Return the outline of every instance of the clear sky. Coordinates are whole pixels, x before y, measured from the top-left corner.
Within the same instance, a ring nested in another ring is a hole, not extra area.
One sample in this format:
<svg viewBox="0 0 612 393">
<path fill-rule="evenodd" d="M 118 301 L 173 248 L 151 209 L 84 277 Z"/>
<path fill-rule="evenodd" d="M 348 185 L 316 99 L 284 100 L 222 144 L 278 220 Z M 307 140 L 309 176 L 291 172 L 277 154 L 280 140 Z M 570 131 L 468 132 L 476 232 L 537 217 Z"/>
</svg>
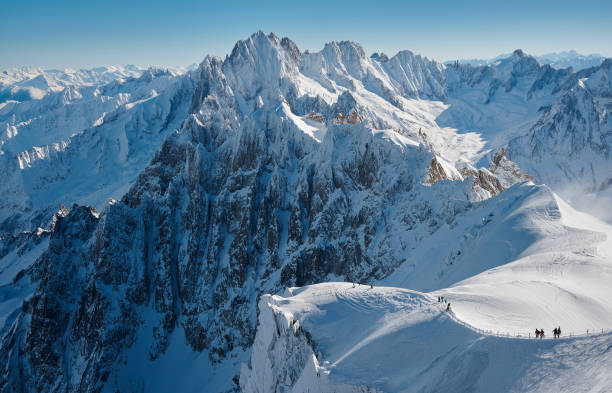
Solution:
<svg viewBox="0 0 612 393">
<path fill-rule="evenodd" d="M 292 38 L 301 50 L 319 51 L 328 41 L 351 40 L 361 43 L 368 54 L 378 50 L 392 55 L 403 48 L 439 60 L 449 60 L 459 58 L 488 58 L 520 48 L 533 55 L 572 49 L 584 54 L 597 53 L 612 57 L 612 1 L 569 0 L 492 0 L 488 1 L 450 0 L 393 1 L 373 0 L 232 1 L 110 0 L 103 1 L 87 0 L 1 0 L 0 5 L 0 68 L 19 66 L 68 67 L 76 68 L 103 65 L 186 65 L 201 61 L 207 53 L 223 56 L 230 52 L 235 42 L 261 30 Z"/>
</svg>

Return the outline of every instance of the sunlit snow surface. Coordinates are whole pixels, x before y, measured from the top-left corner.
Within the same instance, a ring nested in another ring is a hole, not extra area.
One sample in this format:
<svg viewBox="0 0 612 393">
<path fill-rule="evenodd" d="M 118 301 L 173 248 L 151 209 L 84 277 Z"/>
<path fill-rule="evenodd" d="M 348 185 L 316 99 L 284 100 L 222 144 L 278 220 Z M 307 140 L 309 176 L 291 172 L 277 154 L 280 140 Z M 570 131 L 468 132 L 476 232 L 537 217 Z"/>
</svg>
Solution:
<svg viewBox="0 0 612 393">
<path fill-rule="evenodd" d="M 609 300 L 612 277 L 612 227 L 592 217 L 574 210 L 545 187 L 536 187 L 525 193 L 524 186 L 515 186 L 496 202 L 497 211 L 491 216 L 486 204 L 472 216 L 482 222 L 470 227 L 470 217 L 466 217 L 464 227 L 443 230 L 426 240 L 420 252 L 432 263 L 413 266 L 409 261 L 380 283 L 329 283 L 289 289 L 281 296 L 262 297 L 258 333 L 249 366 L 243 366 L 241 382 L 246 391 L 267 391 L 266 381 L 273 381 L 279 370 L 268 360 L 274 356 L 275 341 L 285 339 L 281 329 L 276 339 L 269 317 L 275 314 L 276 326 L 298 324 L 312 336 L 313 360 L 297 371 L 300 377 L 291 387 L 293 392 L 356 392 L 370 387 L 371 391 L 412 392 L 468 391 L 481 392 L 603 392 L 612 387 L 612 350 L 612 304 Z M 452 266 L 442 261 L 448 250 L 461 251 Z M 535 328 L 546 331 L 545 340 L 534 339 Z M 507 242 L 517 247 L 514 257 L 505 253 Z M 562 339 L 553 339 L 552 328 L 562 327 Z M 451 305 L 451 313 L 445 312 L 446 302 L 438 303 L 438 296 L 443 296 Z"/>
<path fill-rule="evenodd" d="M 383 284 L 433 292 L 450 300 L 457 315 L 460 319 L 478 328 L 511 335 L 532 333 L 537 328 L 544 328 L 548 331 L 560 324 L 566 333 L 584 333 L 588 330 L 612 329 L 612 304 L 609 300 L 612 280 L 612 227 L 590 216 L 576 211 L 545 187 L 534 188 L 523 195 L 517 186 L 507 191 L 497 202 L 498 211 L 488 210 L 486 204 L 478 214 L 482 224 L 475 227 L 443 230 L 425 241 L 423 258 L 432 262 L 420 265 L 415 271 L 408 263 L 400 266 Z M 444 260 L 450 249 L 452 254 L 458 254 L 452 265 Z"/>
<path fill-rule="evenodd" d="M 283 340 L 292 340 L 296 327 L 310 333 L 316 349 L 302 370 L 296 370 L 300 378 L 286 391 L 297 392 L 469 392 L 560 392 L 605 391 L 612 383 L 612 352 L 610 348 L 611 334 L 586 337 L 543 340 L 502 337 L 484 334 L 461 324 L 452 313 L 445 312 L 445 303 L 438 303 L 435 295 L 403 289 L 344 283 L 329 283 L 291 289 L 283 296 L 265 296 L 261 302 L 260 327 L 250 363 L 252 370 L 245 366 L 241 376 L 241 385 L 247 393 L 273 391 L 275 385 L 285 387 L 283 381 L 274 378 L 275 368 L 266 366 Z M 274 330 L 280 333 L 275 339 Z"/>
</svg>

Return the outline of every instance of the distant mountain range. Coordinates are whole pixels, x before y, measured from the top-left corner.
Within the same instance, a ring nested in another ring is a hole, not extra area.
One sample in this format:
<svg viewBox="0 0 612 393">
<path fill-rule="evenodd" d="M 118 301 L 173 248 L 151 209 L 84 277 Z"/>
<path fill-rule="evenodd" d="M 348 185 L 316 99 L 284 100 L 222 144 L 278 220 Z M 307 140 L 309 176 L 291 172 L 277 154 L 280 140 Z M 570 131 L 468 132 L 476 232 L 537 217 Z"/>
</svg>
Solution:
<svg viewBox="0 0 612 393">
<path fill-rule="evenodd" d="M 594 54 L 584 55 L 579 53 L 574 50 L 565 51 L 545 54 L 537 56 L 532 56 L 541 64 L 548 64 L 557 69 L 572 67 L 575 71 L 598 66 L 605 60 L 605 57 L 599 54 Z M 509 56 L 512 54 L 508 53 L 507 54 L 503 54 L 491 59 L 463 59 L 457 60 L 462 64 L 467 64 L 475 66 L 492 64 Z M 453 63 L 451 60 L 445 63 L 448 64 Z"/>
<path fill-rule="evenodd" d="M 48 93 L 60 91 L 67 87 L 101 86 L 119 79 L 139 77 L 147 68 L 133 65 L 121 66 L 105 66 L 88 69 L 48 69 L 41 67 L 19 67 L 0 71 L 0 104 L 7 101 L 17 101 L 21 102 L 33 99 L 40 99 Z M 194 64 L 187 67 L 165 67 L 174 73 L 179 74 L 195 69 L 198 65 Z"/>
</svg>

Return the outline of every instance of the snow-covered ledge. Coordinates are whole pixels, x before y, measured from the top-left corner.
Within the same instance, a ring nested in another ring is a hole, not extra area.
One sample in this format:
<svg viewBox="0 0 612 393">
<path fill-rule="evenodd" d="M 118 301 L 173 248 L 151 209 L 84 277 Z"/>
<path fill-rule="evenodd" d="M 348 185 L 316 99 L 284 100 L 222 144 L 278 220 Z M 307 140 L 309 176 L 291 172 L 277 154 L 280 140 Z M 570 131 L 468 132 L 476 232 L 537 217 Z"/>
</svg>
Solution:
<svg viewBox="0 0 612 393">
<path fill-rule="evenodd" d="M 242 367 L 240 377 L 240 386 L 243 392 L 247 393 L 288 392 L 327 392 L 334 391 L 340 393 L 360 392 L 365 393 L 374 393 L 377 391 L 361 386 L 353 386 L 342 383 L 331 381 L 325 369 L 320 366 L 314 350 L 314 344 L 309 333 L 301 327 L 300 323 L 292 314 L 282 310 L 279 304 L 285 301 L 282 297 L 271 295 L 262 295 L 259 304 L 259 315 L 257 332 L 250 359 Z"/>
</svg>

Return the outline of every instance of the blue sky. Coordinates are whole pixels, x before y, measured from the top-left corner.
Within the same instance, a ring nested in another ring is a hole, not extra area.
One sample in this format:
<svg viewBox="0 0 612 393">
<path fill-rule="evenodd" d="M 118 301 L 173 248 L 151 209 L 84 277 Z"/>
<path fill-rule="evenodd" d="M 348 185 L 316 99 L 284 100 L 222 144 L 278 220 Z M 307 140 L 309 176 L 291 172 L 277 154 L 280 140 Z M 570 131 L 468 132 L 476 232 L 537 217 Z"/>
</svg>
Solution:
<svg viewBox="0 0 612 393">
<path fill-rule="evenodd" d="M 3 0 L 0 9 L 0 69 L 23 65 L 51 67 L 90 67 L 100 65 L 186 65 L 201 61 L 207 53 L 223 56 L 230 52 L 235 42 L 259 30 L 289 37 L 303 50 L 319 51 L 327 41 L 348 39 L 361 43 L 367 53 L 382 51 L 391 55 L 402 49 L 407 49 L 438 60 L 449 60 L 459 58 L 488 58 L 520 48 L 532 54 L 574 49 L 582 53 L 598 53 L 612 57 L 612 1 L 501 1 L 430 1 L 363 1 L 305 0 L 297 2 L 287 1 L 132 1 Z"/>
</svg>

